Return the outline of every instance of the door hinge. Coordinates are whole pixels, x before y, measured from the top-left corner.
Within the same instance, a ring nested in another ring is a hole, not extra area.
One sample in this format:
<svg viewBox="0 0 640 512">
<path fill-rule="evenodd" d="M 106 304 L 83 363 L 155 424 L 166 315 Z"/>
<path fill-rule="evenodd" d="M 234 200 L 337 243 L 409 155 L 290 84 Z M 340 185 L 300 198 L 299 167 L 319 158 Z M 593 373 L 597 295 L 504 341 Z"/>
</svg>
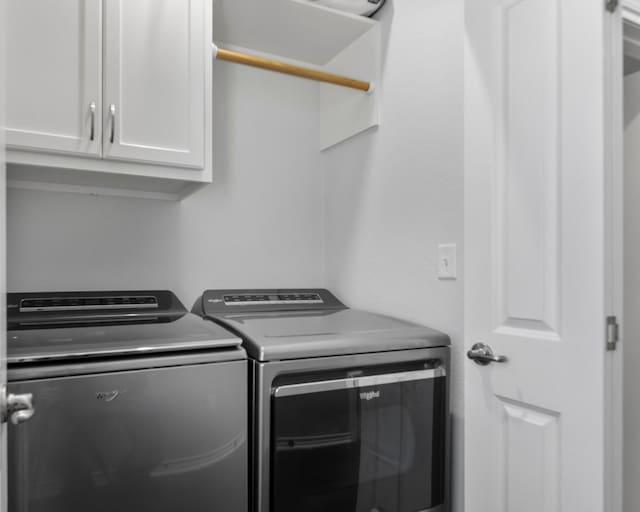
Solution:
<svg viewBox="0 0 640 512">
<path fill-rule="evenodd" d="M 607 11 L 611 13 L 615 13 L 619 5 L 619 0 L 606 0 L 606 3 L 605 3 Z"/>
<path fill-rule="evenodd" d="M 619 325 L 616 316 L 608 316 L 606 320 L 606 346 L 607 350 L 611 351 L 616 350 L 616 346 L 619 339 Z"/>
</svg>

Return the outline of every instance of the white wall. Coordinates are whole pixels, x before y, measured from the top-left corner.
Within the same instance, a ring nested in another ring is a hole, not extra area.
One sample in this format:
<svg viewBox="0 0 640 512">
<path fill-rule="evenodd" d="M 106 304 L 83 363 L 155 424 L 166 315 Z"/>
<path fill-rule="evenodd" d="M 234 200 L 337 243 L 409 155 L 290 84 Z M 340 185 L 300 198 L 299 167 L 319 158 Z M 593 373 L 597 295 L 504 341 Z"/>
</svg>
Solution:
<svg viewBox="0 0 640 512">
<path fill-rule="evenodd" d="M 454 511 L 462 511 L 462 332 L 463 318 L 462 281 L 436 280 L 436 244 L 443 242 L 458 242 L 458 273 L 462 271 L 463 207 L 462 107 L 463 23 L 462 0 L 388 0 L 380 15 L 383 26 L 382 126 L 324 153 L 318 153 L 316 88 L 305 81 L 219 62 L 215 63 L 214 183 L 181 203 L 15 190 L 9 192 L 8 258 L 10 290 L 106 289 L 155 287 L 173 289 L 189 308 L 199 292 L 208 287 L 327 286 L 348 304 L 394 315 L 441 329 L 453 338 L 454 484 Z"/>
<path fill-rule="evenodd" d="M 202 289 L 216 287 L 319 286 L 324 284 L 323 263 L 322 175 L 317 138 L 317 89 L 314 84 L 302 80 L 216 61 L 214 85 L 214 183 L 180 203 L 48 192 L 8 190 L 8 286 L 11 291 L 160 288 L 173 289 L 189 308 Z"/>
<path fill-rule="evenodd" d="M 463 281 L 440 281 L 436 278 L 437 243 L 458 243 L 458 272 L 462 271 L 463 207 L 463 9 L 461 0 L 389 0 L 379 16 L 383 26 L 383 80 L 381 85 L 382 123 L 380 127 L 323 153 L 326 172 L 326 271 L 328 287 L 350 305 L 390 314 L 440 329 L 452 336 L 453 344 L 454 479 L 453 510 L 462 511 L 462 359 Z"/>
<path fill-rule="evenodd" d="M 640 72 L 626 77 L 624 83 L 625 131 L 624 186 L 624 320 L 623 331 L 624 353 L 624 512 L 635 512 L 640 510 L 640 424 L 640 351 L 640 265 Z"/>
</svg>

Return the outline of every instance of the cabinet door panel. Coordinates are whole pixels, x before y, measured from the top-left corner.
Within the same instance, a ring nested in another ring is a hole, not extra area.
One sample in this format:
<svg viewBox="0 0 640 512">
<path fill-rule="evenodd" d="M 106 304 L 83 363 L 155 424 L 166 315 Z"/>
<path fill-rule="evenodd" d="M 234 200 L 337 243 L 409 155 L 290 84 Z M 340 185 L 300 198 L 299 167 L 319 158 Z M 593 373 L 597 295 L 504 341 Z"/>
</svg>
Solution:
<svg viewBox="0 0 640 512">
<path fill-rule="evenodd" d="M 101 0 L 15 0 L 7 3 L 7 145 L 16 147 L 49 151 L 100 155 L 101 102 L 101 38 Z M 91 113 L 92 102 L 95 106 L 95 114 Z"/>
<path fill-rule="evenodd" d="M 212 24 L 206 15 L 205 0 L 105 0 L 105 37 L 104 156 L 110 159 L 122 159 L 198 168 L 204 167 L 204 159 L 206 59 L 210 54 L 207 38 L 206 24 Z"/>
</svg>

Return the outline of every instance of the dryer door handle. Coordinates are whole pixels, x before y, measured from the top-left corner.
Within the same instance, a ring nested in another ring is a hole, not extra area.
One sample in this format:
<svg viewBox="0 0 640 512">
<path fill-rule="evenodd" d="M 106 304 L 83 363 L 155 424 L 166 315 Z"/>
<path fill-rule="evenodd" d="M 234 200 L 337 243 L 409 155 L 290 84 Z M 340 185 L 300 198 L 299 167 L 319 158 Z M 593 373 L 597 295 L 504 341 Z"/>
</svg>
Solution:
<svg viewBox="0 0 640 512">
<path fill-rule="evenodd" d="M 274 388 L 273 393 L 274 397 L 290 396 L 338 390 L 358 389 L 363 387 L 432 379 L 446 376 L 446 371 L 444 367 L 436 367 L 438 368 L 403 372 L 367 376 L 333 380 L 311 382 L 281 386 Z"/>
</svg>

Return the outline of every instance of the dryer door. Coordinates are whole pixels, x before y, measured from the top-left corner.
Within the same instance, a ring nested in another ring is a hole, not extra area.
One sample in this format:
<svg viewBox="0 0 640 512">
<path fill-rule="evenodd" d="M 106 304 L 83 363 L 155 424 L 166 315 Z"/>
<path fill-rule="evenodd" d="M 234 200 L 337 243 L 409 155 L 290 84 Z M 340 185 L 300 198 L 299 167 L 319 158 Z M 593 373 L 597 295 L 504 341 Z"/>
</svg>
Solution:
<svg viewBox="0 0 640 512">
<path fill-rule="evenodd" d="M 344 379 L 309 382 L 276 387 L 273 394 L 272 425 L 272 471 L 271 492 L 273 512 L 325 512 L 413 512 L 442 510 L 445 498 L 446 412 L 446 386 L 444 368 L 435 368 Z"/>
</svg>

